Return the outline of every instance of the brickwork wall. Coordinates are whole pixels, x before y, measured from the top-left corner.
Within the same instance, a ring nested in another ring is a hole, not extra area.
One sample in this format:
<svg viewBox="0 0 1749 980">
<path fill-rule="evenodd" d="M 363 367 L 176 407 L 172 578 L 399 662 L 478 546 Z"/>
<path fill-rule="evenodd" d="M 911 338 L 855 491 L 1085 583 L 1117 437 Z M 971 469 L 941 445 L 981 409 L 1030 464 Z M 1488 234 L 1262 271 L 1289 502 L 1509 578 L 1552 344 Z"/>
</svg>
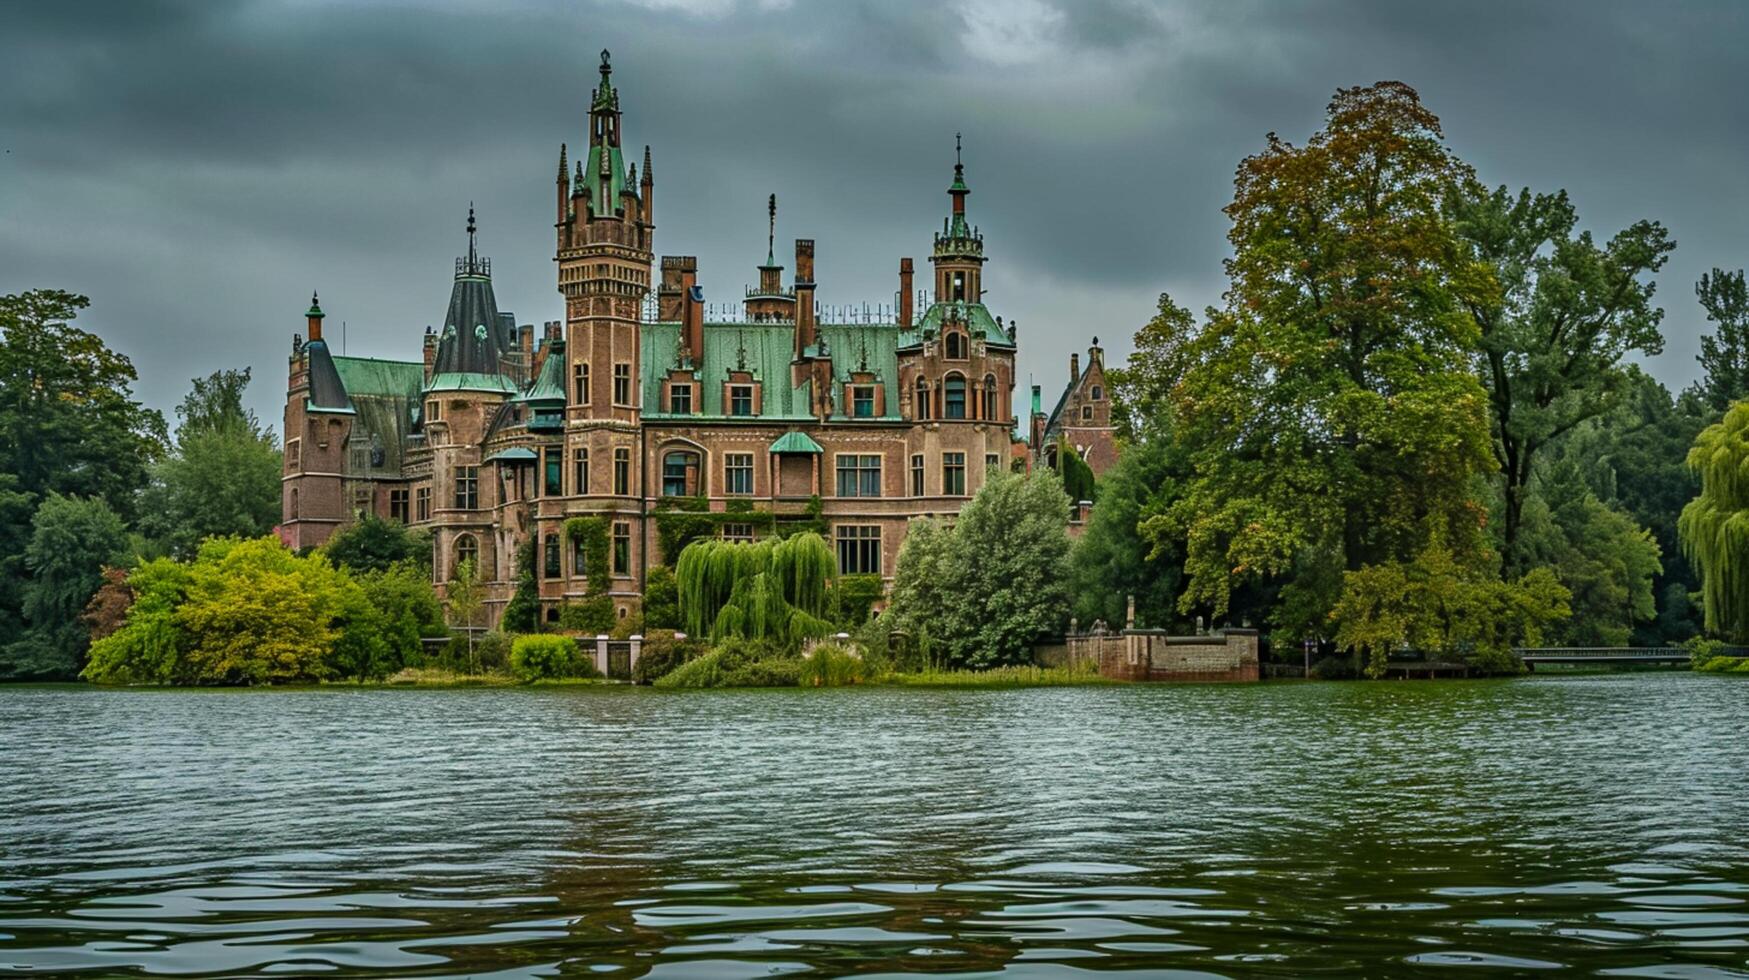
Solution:
<svg viewBox="0 0 1749 980">
<path fill-rule="evenodd" d="M 1097 661 L 1101 675 L 1115 680 L 1144 681 L 1238 682 L 1260 680 L 1257 633 L 1249 630 L 1234 630 L 1221 635 L 1205 637 L 1173 637 L 1154 632 L 1131 631 L 1118 634 L 1069 637 L 1066 642 L 1068 662 Z"/>
</svg>

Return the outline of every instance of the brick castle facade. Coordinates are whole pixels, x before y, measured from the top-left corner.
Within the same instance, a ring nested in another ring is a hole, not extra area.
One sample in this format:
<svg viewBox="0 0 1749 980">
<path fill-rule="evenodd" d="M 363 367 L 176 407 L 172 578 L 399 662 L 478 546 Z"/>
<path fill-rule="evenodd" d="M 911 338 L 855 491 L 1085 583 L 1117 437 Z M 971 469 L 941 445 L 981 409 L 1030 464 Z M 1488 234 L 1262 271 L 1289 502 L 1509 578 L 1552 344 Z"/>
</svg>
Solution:
<svg viewBox="0 0 1749 980">
<path fill-rule="evenodd" d="M 543 617 L 588 594 L 610 596 L 618 617 L 636 614 L 648 569 L 677 557 L 662 553 L 661 516 L 678 510 L 714 514 L 717 534 L 755 538 L 783 520 L 805 520 L 825 531 L 844 572 L 892 576 L 903 534 L 912 518 L 955 514 L 995 471 L 1030 466 L 1042 447 L 1069 440 L 1099 472 L 1116 459 L 1098 344 L 1049 418 L 1039 412 L 1036 387 L 1028 442 L 1015 439 L 1016 330 L 983 304 L 984 239 L 968 219 L 965 169 L 956 160 L 947 217 L 933 239 L 928 287 L 914 286 L 912 259 L 899 260 L 897 302 L 890 317 L 831 317 L 815 302 L 814 241 L 796 240 L 791 278 L 770 247 L 735 316 L 707 318 L 695 258 L 655 255 L 656 184 L 648 146 L 639 165 L 624 158 L 619 95 L 605 51 L 592 97 L 587 150 L 573 161 L 561 146 L 555 194 L 556 261 L 565 317 L 537 331 L 496 306 L 489 260 L 479 255 L 472 211 L 443 325 L 426 331 L 421 361 L 335 356 L 323 336 L 324 313 L 313 296 L 304 336 L 294 336 L 284 421 L 283 534 L 292 547 L 316 546 L 364 511 L 431 530 L 435 580 L 445 583 L 463 560 L 474 559 L 483 574 L 494 623 L 513 589 L 516 551 L 532 537 Z M 598 518 L 608 553 L 606 583 L 588 581 L 585 541 L 564 528 L 577 517 Z"/>
</svg>

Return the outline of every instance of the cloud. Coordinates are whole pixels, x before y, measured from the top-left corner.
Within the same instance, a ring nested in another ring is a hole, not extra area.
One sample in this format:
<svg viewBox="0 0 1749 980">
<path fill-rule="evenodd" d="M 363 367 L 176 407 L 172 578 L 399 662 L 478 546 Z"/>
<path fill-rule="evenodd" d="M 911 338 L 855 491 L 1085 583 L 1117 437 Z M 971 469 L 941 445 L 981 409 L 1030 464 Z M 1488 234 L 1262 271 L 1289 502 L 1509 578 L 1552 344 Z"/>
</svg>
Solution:
<svg viewBox="0 0 1749 980">
<path fill-rule="evenodd" d="M 134 2 L 0 6 L 0 292 L 55 285 L 91 294 L 87 322 L 137 361 L 148 401 L 169 409 L 194 376 L 243 363 L 256 367 L 256 410 L 277 420 L 285 356 L 310 290 L 318 287 L 351 352 L 415 358 L 422 329 L 441 315 L 469 201 L 476 202 L 501 301 L 527 323 L 560 316 L 552 275 L 551 182 L 560 140 L 580 145 L 599 50 L 611 47 L 630 141 L 655 152 L 659 250 L 698 255 L 709 300 L 733 298 L 764 254 L 764 197 L 779 194 L 779 239 L 816 238 L 823 302 L 891 302 L 899 256 L 923 257 L 946 209 L 955 132 L 964 132 L 972 216 L 987 237 L 990 303 L 1021 324 L 1021 372 L 1058 385 L 1069 353 L 1095 336 L 1118 358 L 1164 289 L 1195 308 L 1219 298 L 1233 166 L 1272 130 L 1300 140 L 1315 130 L 1334 88 L 1396 77 L 1414 84 L 1444 121 L 1451 144 L 1491 182 L 1570 190 L 1585 223 L 1604 236 L 1643 216 L 1665 221 L 1681 245 L 1662 277 L 1667 349 L 1650 368 L 1673 386 L 1688 383 L 1703 321 L 1688 286 L 1706 268 L 1749 264 L 1740 224 L 1749 111 L 1737 93 L 1749 8 L 1695 3 L 1647 13 L 1630 2 L 1432 5 L 1377 2 L 1172 4 L 1106 0 L 897 0 L 796 4 L 727 0 L 565 2 Z"/>
</svg>

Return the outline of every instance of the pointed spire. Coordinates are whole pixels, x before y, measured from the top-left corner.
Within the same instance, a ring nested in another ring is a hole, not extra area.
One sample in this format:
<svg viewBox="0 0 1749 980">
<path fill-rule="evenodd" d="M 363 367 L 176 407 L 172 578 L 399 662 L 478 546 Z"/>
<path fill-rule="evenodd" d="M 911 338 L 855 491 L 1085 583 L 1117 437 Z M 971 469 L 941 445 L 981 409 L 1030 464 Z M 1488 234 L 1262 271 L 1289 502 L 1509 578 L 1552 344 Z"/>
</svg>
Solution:
<svg viewBox="0 0 1749 980">
<path fill-rule="evenodd" d="M 317 292 L 313 290 L 310 306 L 306 314 L 309 318 L 320 319 L 325 316 L 319 305 Z"/>
<path fill-rule="evenodd" d="M 776 203 L 775 192 L 769 195 L 768 206 L 768 254 L 766 266 L 771 267 L 775 266 L 774 240 Z"/>
<path fill-rule="evenodd" d="M 477 266 L 476 229 L 476 220 L 473 202 L 470 201 L 467 224 L 468 244 L 468 264 L 471 269 Z"/>
<path fill-rule="evenodd" d="M 567 145 L 561 142 L 561 151 L 558 164 L 558 172 L 557 177 L 559 183 L 565 183 L 567 176 Z"/>
<path fill-rule="evenodd" d="M 653 184 L 653 173 L 651 151 L 650 146 L 646 145 L 644 149 L 643 174 L 643 182 L 647 185 Z"/>
</svg>

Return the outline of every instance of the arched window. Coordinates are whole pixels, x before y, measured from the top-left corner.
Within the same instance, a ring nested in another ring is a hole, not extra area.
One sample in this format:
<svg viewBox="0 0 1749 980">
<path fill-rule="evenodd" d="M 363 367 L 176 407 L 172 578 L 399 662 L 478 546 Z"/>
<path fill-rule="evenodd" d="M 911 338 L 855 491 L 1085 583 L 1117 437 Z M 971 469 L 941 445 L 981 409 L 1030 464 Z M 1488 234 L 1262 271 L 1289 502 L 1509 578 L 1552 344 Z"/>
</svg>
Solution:
<svg viewBox="0 0 1749 980">
<path fill-rule="evenodd" d="M 914 415 L 916 419 L 925 420 L 930 419 L 930 393 L 928 384 L 925 379 L 919 378 L 916 384 L 916 398 Z"/>
<path fill-rule="evenodd" d="M 948 375 L 944 382 L 944 419 L 966 419 L 966 381 L 962 374 L 954 373 Z"/>
<path fill-rule="evenodd" d="M 981 417 L 988 420 L 1000 420 L 1005 413 L 998 413 L 997 386 L 996 379 L 993 374 L 987 374 L 983 383 L 984 410 Z"/>
<path fill-rule="evenodd" d="M 699 486 L 700 458 L 699 453 L 689 450 L 675 450 L 664 454 L 662 470 L 662 496 L 695 496 L 703 492 Z"/>
<path fill-rule="evenodd" d="M 965 335 L 956 331 L 952 331 L 946 334 L 946 358 L 958 360 L 967 358 L 967 343 Z"/>
<path fill-rule="evenodd" d="M 455 544 L 455 567 L 458 573 L 464 563 L 473 562 L 478 570 L 478 544 L 475 537 L 469 534 L 465 534 L 458 537 Z"/>
</svg>

